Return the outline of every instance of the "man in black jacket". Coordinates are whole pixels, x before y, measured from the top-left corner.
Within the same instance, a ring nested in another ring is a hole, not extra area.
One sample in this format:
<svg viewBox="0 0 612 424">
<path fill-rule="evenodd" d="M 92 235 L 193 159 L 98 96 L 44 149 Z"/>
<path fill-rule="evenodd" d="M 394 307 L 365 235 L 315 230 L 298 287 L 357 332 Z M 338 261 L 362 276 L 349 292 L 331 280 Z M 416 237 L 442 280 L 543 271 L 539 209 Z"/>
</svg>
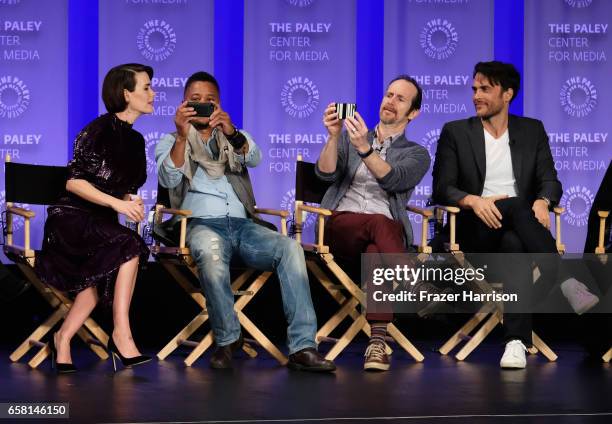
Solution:
<svg viewBox="0 0 612 424">
<path fill-rule="evenodd" d="M 459 244 L 465 252 L 542 253 L 557 253 L 556 244 L 550 232 L 550 208 L 558 204 L 562 194 L 562 187 L 555 170 L 546 132 L 541 121 L 509 114 L 509 105 L 516 96 L 520 86 L 520 76 L 513 65 L 494 61 L 477 63 L 473 73 L 473 101 L 476 111 L 476 117 L 447 123 L 442 130 L 438 144 L 433 173 L 433 198 L 436 203 L 457 206 L 462 209 L 457 222 Z M 531 345 L 531 314 L 506 314 L 504 317 L 506 348 L 500 364 L 504 368 L 525 368 L 525 347 Z M 580 282 L 561 273 L 561 289 L 575 311 L 580 314 L 594 306 L 599 300 Z M 558 259 L 554 257 L 546 264 L 538 264 L 545 277 L 537 288 L 539 293 L 546 293 L 557 280 Z M 513 289 L 525 298 L 532 296 L 530 270 L 523 266 L 522 272 L 517 271 Z"/>
</svg>

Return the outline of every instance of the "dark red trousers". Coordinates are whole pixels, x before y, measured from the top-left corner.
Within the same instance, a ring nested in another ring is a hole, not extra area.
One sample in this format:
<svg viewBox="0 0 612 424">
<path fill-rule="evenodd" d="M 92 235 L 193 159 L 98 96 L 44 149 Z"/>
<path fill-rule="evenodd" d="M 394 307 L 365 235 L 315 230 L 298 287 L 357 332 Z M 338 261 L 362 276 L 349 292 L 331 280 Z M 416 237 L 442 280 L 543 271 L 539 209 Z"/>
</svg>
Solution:
<svg viewBox="0 0 612 424">
<path fill-rule="evenodd" d="M 404 232 L 402 224 L 381 214 L 365 214 L 349 212 L 333 212 L 331 217 L 327 221 L 325 228 L 325 242 L 330 248 L 332 253 L 343 266 L 352 266 L 360 273 L 360 254 L 365 253 L 405 253 Z M 376 312 L 366 314 L 366 320 L 371 321 L 379 321 L 390 322 L 393 318 L 392 307 L 378 307 Z M 382 291 L 391 292 L 392 288 L 382 286 Z"/>
</svg>

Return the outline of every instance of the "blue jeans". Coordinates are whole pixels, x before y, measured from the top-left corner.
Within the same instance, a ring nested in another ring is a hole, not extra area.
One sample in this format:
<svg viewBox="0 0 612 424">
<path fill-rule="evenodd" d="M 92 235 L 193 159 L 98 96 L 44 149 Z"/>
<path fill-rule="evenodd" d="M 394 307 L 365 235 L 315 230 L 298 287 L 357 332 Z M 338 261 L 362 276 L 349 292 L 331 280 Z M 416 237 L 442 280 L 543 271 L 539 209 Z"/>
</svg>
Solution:
<svg viewBox="0 0 612 424">
<path fill-rule="evenodd" d="M 205 219 L 194 218 L 189 221 L 186 241 L 199 270 L 199 278 L 207 303 L 207 308 L 212 329 L 217 346 L 229 345 L 240 337 L 240 324 L 234 309 L 234 296 L 232 292 L 229 267 L 231 259 L 234 254 L 238 255 L 246 266 L 262 271 L 276 270 L 280 283 L 284 312 L 289 325 L 287 332 L 288 346 L 290 354 L 309 347 L 316 347 L 315 337 L 317 325 L 315 312 L 312 303 L 303 251 L 298 242 L 253 222 L 248 219 L 224 217 L 223 218 Z"/>
</svg>

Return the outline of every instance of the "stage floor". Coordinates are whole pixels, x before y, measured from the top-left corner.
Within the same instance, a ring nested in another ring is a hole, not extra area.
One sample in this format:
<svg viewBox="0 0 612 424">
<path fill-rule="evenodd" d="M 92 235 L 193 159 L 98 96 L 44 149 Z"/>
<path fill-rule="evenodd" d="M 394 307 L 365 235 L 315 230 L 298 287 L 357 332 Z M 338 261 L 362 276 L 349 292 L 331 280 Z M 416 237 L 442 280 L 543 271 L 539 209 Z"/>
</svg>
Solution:
<svg viewBox="0 0 612 424">
<path fill-rule="evenodd" d="M 70 402 L 70 422 L 271 422 L 290 422 L 397 423 L 401 422 L 450 423 L 515 423 L 553 423 L 612 422 L 612 372 L 610 364 L 585 363 L 581 349 L 574 345 L 555 346 L 560 359 L 555 363 L 549 363 L 542 357 L 530 356 L 526 370 L 504 371 L 497 367 L 502 347 L 493 343 L 483 345 L 464 362 L 457 362 L 451 357 L 444 357 L 432 351 L 433 345 L 418 344 L 427 359 L 422 363 L 415 363 L 402 352 L 394 353 L 391 372 L 383 373 L 366 373 L 361 370 L 364 343 L 352 345 L 337 361 L 338 371 L 330 375 L 293 372 L 280 366 L 263 351 L 257 359 L 236 358 L 234 370 L 223 371 L 208 369 L 209 353 L 190 367 L 184 367 L 180 351 L 164 361 L 158 361 L 113 373 L 111 361 L 99 361 L 78 342 L 72 355 L 80 371 L 70 375 L 54 375 L 47 360 L 38 370 L 32 370 L 24 363 L 9 363 L 9 346 L 0 346 L 0 402 Z"/>
</svg>

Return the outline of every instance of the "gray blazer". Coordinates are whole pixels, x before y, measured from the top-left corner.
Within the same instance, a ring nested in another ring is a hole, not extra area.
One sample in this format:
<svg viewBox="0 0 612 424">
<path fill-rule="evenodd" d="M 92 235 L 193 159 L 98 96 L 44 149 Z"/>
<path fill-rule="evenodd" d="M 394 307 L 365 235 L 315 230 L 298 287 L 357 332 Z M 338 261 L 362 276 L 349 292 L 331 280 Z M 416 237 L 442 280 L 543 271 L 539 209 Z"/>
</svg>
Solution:
<svg viewBox="0 0 612 424">
<path fill-rule="evenodd" d="M 410 247 L 413 241 L 413 235 L 411 225 L 407 215 L 406 206 L 415 186 L 419 183 L 429 168 L 430 164 L 430 158 L 426 149 L 419 145 L 406 139 L 402 134 L 387 150 L 386 161 L 391 167 L 391 171 L 378 181 L 381 187 L 389 196 L 390 210 L 392 217 L 404 226 L 406 247 Z M 321 207 L 335 210 L 348 190 L 361 161 L 356 149 L 351 146 L 347 132 L 343 130 L 338 145 L 338 156 L 336 170 L 330 174 L 320 171 L 318 160 L 315 168 L 317 176 L 324 181 L 332 183 L 325 194 L 321 203 Z M 373 129 L 368 134 L 368 142 L 372 146 L 375 134 Z"/>
</svg>

